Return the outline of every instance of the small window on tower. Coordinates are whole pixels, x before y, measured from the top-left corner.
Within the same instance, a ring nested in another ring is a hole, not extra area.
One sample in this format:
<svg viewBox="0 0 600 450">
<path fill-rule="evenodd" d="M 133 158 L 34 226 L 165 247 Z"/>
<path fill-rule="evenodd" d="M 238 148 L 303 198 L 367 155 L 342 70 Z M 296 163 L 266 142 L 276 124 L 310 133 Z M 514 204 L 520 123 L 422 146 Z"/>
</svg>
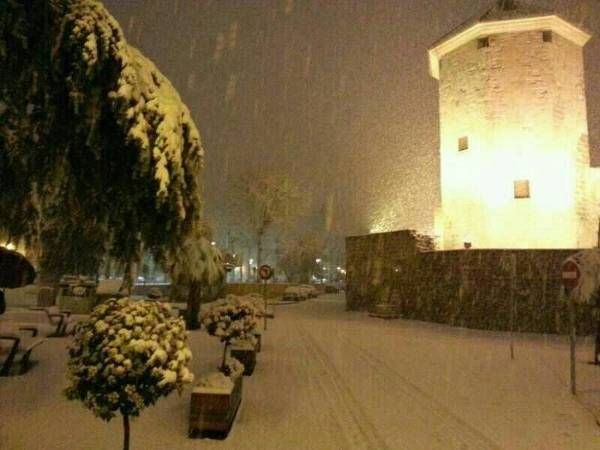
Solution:
<svg viewBox="0 0 600 450">
<path fill-rule="evenodd" d="M 521 199 L 530 198 L 530 191 L 529 180 L 518 180 L 514 181 L 514 198 L 517 199 Z"/>
<path fill-rule="evenodd" d="M 553 35 L 552 31 L 548 30 L 547 31 L 543 31 L 543 41 L 546 42 L 552 42 L 553 40 Z"/>
<path fill-rule="evenodd" d="M 469 147 L 469 143 L 468 136 L 462 136 L 464 137 L 460 137 L 458 141 L 458 150 L 461 151 L 467 150 Z"/>
<path fill-rule="evenodd" d="M 489 47 L 489 37 L 484 37 L 486 38 L 482 38 L 478 39 L 478 49 L 485 48 Z"/>
</svg>

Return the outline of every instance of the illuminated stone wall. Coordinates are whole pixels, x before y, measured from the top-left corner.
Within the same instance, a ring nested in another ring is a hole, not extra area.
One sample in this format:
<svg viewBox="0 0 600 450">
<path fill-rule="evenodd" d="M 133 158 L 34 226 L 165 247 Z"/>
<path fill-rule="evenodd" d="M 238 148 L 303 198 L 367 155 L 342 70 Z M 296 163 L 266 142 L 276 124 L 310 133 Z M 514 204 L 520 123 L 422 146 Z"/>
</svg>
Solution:
<svg viewBox="0 0 600 450">
<path fill-rule="evenodd" d="M 442 57 L 440 65 L 440 81 L 441 185 L 442 207 L 436 214 L 436 230 L 442 250 L 462 248 L 464 242 L 471 242 L 474 248 L 587 248 L 597 245 L 598 215 L 598 191 L 600 187 L 590 167 L 582 52 L 582 47 L 553 32 L 551 42 L 545 42 L 541 30 L 515 33 L 502 33 L 489 36 L 489 46 L 481 48 L 476 38 Z M 528 180 L 530 198 L 514 198 L 514 181 Z M 468 149 L 459 151 L 459 140 L 462 136 L 468 138 Z"/>
</svg>

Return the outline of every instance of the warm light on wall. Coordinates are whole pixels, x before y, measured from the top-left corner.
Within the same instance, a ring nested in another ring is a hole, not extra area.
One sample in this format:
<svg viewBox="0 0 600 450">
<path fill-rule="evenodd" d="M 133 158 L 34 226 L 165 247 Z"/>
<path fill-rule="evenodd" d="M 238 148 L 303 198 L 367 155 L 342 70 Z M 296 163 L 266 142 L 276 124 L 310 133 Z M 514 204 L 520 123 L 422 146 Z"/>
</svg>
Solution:
<svg viewBox="0 0 600 450">
<path fill-rule="evenodd" d="M 566 39 L 559 33 L 549 46 L 540 33 L 529 21 L 527 30 L 519 30 L 520 22 L 508 20 L 498 24 L 499 32 L 491 36 L 484 50 L 471 40 L 456 40 L 461 42 L 446 52 L 439 43 L 436 56 L 443 64 L 440 76 L 440 153 L 442 206 L 435 214 L 435 232 L 443 249 L 460 249 L 467 241 L 474 248 L 582 248 L 595 246 L 597 242 L 599 191 L 598 170 L 590 167 L 587 123 L 581 50 L 584 41 Z M 539 59 L 532 59 L 531 55 L 540 55 Z"/>
</svg>

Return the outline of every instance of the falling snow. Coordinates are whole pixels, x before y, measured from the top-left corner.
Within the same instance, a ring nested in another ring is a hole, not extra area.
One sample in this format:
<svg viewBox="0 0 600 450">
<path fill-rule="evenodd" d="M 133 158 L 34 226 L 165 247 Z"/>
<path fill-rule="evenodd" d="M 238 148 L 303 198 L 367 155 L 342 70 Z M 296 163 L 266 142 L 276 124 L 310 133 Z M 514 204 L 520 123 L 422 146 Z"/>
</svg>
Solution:
<svg viewBox="0 0 600 450">
<path fill-rule="evenodd" d="M 344 234 L 401 227 L 431 230 L 434 209 L 439 203 L 437 84 L 428 74 L 426 52 L 429 46 L 450 30 L 487 8 L 493 1 L 356 2 L 300 1 L 261 2 L 197 2 L 179 10 L 175 18 L 168 2 L 121 2 L 106 0 L 107 7 L 123 23 L 144 24 L 145 32 L 133 42 L 152 58 L 180 90 L 202 132 L 207 154 L 207 214 L 218 214 L 218 203 L 227 187 L 222 178 L 225 161 L 231 161 L 230 176 L 235 178 L 253 165 L 290 170 L 319 198 L 335 197 L 333 228 Z M 600 148 L 600 62 L 586 58 L 592 148 Z M 578 2 L 564 0 L 540 2 L 557 8 L 578 23 L 586 13 L 585 26 L 600 34 L 600 11 L 593 0 Z M 589 56 L 599 51 L 600 44 L 596 38 L 585 52 Z M 315 210 L 324 207 L 316 201 Z"/>
</svg>

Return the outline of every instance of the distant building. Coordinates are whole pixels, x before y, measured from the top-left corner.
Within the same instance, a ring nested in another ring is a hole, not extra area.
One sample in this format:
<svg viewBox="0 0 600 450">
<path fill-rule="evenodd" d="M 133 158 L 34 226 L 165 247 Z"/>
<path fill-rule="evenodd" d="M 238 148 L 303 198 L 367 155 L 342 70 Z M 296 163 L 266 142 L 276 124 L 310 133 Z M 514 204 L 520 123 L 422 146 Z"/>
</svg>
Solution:
<svg viewBox="0 0 600 450">
<path fill-rule="evenodd" d="M 584 81 L 583 47 L 590 38 L 588 33 L 552 13 L 519 5 L 512 1 L 501 1 L 484 15 L 466 24 L 443 38 L 429 50 L 431 76 L 439 80 L 440 107 L 441 207 L 437 212 L 435 227 L 440 249 L 455 249 L 470 245 L 475 248 L 583 248 L 596 246 L 598 241 L 600 169 L 591 167 Z"/>
</svg>

